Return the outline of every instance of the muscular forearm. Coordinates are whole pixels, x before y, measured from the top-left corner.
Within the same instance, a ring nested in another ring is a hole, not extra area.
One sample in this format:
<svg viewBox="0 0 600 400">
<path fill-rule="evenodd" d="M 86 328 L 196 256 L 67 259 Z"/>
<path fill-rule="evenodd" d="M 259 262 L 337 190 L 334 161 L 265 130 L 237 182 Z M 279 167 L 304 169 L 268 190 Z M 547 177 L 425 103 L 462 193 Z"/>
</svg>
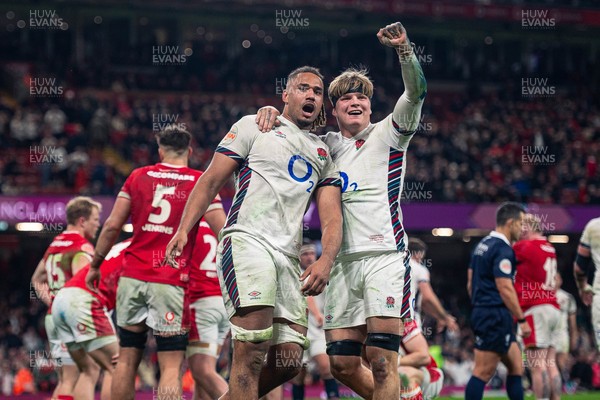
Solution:
<svg viewBox="0 0 600 400">
<path fill-rule="evenodd" d="M 422 68 L 417 58 L 411 49 L 409 50 L 403 50 L 402 47 L 396 50 L 398 51 L 401 66 L 403 82 L 404 83 L 406 99 L 412 103 L 416 103 L 420 102 L 425 98 L 427 91 L 427 85 Z"/>
<path fill-rule="evenodd" d="M 326 260 L 330 266 L 332 266 L 339 251 L 341 245 L 342 235 L 341 219 L 338 221 L 332 221 L 322 228 L 322 253 L 320 259 Z"/>
<path fill-rule="evenodd" d="M 587 275 L 575 262 L 574 267 L 574 276 L 576 284 L 579 290 L 580 291 L 584 290 L 585 287 L 586 289 L 587 283 Z"/>
<path fill-rule="evenodd" d="M 448 315 L 438 298 L 434 294 L 434 296 L 426 298 L 428 299 L 423 298 L 422 303 L 423 311 L 433 316 L 437 321 L 443 321 L 447 319 Z"/>
<path fill-rule="evenodd" d="M 184 209 L 178 230 L 187 234 L 190 232 L 193 227 L 197 224 L 199 220 L 204 214 L 212 201 L 216 196 L 220 188 L 216 183 L 211 180 L 205 181 L 201 179 L 196 184 L 189 197 Z"/>
</svg>

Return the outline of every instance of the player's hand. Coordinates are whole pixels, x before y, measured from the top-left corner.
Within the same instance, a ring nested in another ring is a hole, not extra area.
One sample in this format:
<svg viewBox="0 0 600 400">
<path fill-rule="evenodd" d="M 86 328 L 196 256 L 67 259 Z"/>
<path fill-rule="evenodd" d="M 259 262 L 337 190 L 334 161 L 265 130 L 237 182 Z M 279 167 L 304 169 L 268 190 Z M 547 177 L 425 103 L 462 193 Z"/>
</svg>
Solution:
<svg viewBox="0 0 600 400">
<path fill-rule="evenodd" d="M 528 322 L 526 321 L 524 322 L 519 324 L 520 331 L 523 338 L 527 338 L 531 335 L 532 331 L 530 326 Z"/>
<path fill-rule="evenodd" d="M 255 121 L 258 126 L 260 131 L 264 133 L 269 131 L 276 126 L 280 126 L 281 122 L 276 118 L 281 114 L 275 107 L 271 106 L 266 106 L 258 109 L 256 116 Z"/>
<path fill-rule="evenodd" d="M 594 293 L 593 289 L 591 285 L 587 284 L 583 289 L 579 291 L 579 294 L 582 301 L 585 306 L 591 306 L 593 299 Z"/>
<path fill-rule="evenodd" d="M 378 31 L 377 36 L 381 44 L 390 47 L 398 48 L 401 46 L 410 45 L 405 28 L 403 26 L 400 22 L 397 22 L 386 26 Z"/>
<path fill-rule="evenodd" d="M 451 315 L 448 314 L 446 318 L 438 323 L 438 333 L 439 333 L 445 329 L 447 329 L 452 332 L 457 332 L 459 329 L 458 325 L 455 318 Z"/>
<path fill-rule="evenodd" d="M 183 249 L 187 243 L 188 239 L 187 234 L 178 230 L 168 244 L 166 249 L 165 256 L 164 264 L 170 266 L 174 268 L 179 269 L 179 265 L 175 258 L 181 256 Z"/>
<path fill-rule="evenodd" d="M 101 278 L 101 274 L 99 268 L 89 268 L 89 270 L 86 276 L 86 287 L 90 290 L 97 293 L 97 289 Z"/>
<path fill-rule="evenodd" d="M 300 277 L 300 281 L 304 282 L 301 291 L 304 296 L 316 296 L 323 292 L 329 280 L 332 265 L 320 258 L 306 269 Z"/>
</svg>

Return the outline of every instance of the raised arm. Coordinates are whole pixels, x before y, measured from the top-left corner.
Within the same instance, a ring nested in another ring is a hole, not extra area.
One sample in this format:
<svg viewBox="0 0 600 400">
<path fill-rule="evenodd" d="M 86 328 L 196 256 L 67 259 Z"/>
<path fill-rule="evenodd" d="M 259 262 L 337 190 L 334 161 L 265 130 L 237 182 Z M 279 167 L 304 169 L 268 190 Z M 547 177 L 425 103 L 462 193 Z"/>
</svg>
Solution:
<svg viewBox="0 0 600 400">
<path fill-rule="evenodd" d="M 401 71 L 405 90 L 395 105 L 393 113 L 393 119 L 400 134 L 409 134 L 414 132 L 418 128 L 423 102 L 427 92 L 427 86 L 423 71 L 419 62 L 415 55 L 411 44 L 408 38 L 406 30 L 400 22 L 396 22 L 379 30 L 377 36 L 379 40 L 383 45 L 394 48 L 398 54 L 401 67 Z"/>
</svg>

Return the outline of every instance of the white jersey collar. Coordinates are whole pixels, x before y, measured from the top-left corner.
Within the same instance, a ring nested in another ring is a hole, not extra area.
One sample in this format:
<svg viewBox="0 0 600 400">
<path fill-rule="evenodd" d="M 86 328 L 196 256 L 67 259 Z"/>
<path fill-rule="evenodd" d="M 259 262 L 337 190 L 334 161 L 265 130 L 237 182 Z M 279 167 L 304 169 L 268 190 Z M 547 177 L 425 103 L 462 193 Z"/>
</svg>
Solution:
<svg viewBox="0 0 600 400">
<path fill-rule="evenodd" d="M 159 164 L 172 168 L 185 168 L 185 166 L 169 164 L 170 163 L 164 163 L 163 162 L 159 163 Z"/>
<path fill-rule="evenodd" d="M 302 129 L 296 125 L 296 124 L 282 116 L 283 115 L 281 115 L 276 118 L 280 119 L 283 124 L 288 126 L 293 129 L 300 131 L 306 134 L 310 134 L 311 133 L 310 130 L 306 130 Z"/>
<path fill-rule="evenodd" d="M 363 137 L 367 135 L 375 126 L 376 125 L 370 122 L 368 126 L 360 132 L 352 137 L 348 138 L 342 135 L 341 131 L 338 132 L 340 137 L 345 141 L 349 142 L 353 142 L 357 140 L 363 139 Z"/>
</svg>

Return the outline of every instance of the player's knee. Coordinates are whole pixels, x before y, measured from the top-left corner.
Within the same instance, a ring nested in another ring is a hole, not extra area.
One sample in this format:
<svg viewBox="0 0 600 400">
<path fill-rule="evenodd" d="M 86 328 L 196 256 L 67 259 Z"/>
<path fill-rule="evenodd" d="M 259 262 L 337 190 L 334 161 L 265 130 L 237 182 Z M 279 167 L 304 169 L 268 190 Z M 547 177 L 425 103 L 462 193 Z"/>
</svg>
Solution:
<svg viewBox="0 0 600 400">
<path fill-rule="evenodd" d="M 195 363 L 191 369 L 192 375 L 195 380 L 198 381 L 206 380 L 210 376 L 213 374 L 217 374 L 215 367 L 213 362 L 210 362 L 207 358 L 206 362 L 199 362 Z"/>
<path fill-rule="evenodd" d="M 185 351 L 187 347 L 188 343 L 188 333 L 177 335 L 170 335 L 166 336 L 160 335 L 155 335 L 157 347 L 157 352 L 176 351 Z"/>
<path fill-rule="evenodd" d="M 401 336 L 399 335 L 387 333 L 368 333 L 367 338 L 365 344 L 367 347 L 378 348 L 394 352 L 398 353 L 401 341 Z"/>
<path fill-rule="evenodd" d="M 329 357 L 331 371 L 335 376 L 353 374 L 355 370 L 361 366 L 361 357 L 363 345 L 361 342 L 350 340 L 342 340 L 340 341 L 335 341 L 327 343 L 326 352 Z"/>
<path fill-rule="evenodd" d="M 124 348 L 131 348 L 144 349 L 147 339 L 147 331 L 139 332 L 135 332 L 119 327 L 118 330 L 120 346 Z"/>
<path fill-rule="evenodd" d="M 362 352 L 362 343 L 357 341 L 349 340 L 343 340 L 339 341 L 335 341 L 327 343 L 326 349 L 326 353 L 331 357 L 329 358 L 340 356 L 356 356 L 360 357 Z"/>
<path fill-rule="evenodd" d="M 495 368 L 493 369 L 483 369 L 479 368 L 478 370 L 477 368 L 473 370 L 473 374 L 472 375 L 485 382 L 488 383 L 493 376 L 495 372 Z"/>
<path fill-rule="evenodd" d="M 329 362 L 329 360 L 326 361 L 328 362 L 319 362 L 317 365 L 319 374 L 324 380 L 332 378 L 331 374 L 331 370 Z"/>
<path fill-rule="evenodd" d="M 93 379 L 98 377 L 100 373 L 101 369 L 99 365 L 97 363 L 90 359 L 89 361 L 84 364 L 83 368 L 80 368 L 80 372 L 84 374 Z"/>
<path fill-rule="evenodd" d="M 249 330 L 233 324 L 231 324 L 231 333 L 232 339 L 241 342 L 247 342 L 259 345 L 260 344 L 266 345 L 267 348 L 270 340 L 273 338 L 273 326 L 263 329 Z"/>
<path fill-rule="evenodd" d="M 297 362 L 287 366 L 284 368 L 278 368 L 279 372 L 277 373 L 281 376 L 280 377 L 283 382 L 288 381 L 293 379 L 297 376 L 300 375 L 301 369 L 302 371 L 301 362 Z"/>
<path fill-rule="evenodd" d="M 385 357 L 381 357 L 376 359 L 370 360 L 371 368 L 375 382 L 382 383 L 391 376 L 392 372 L 395 372 L 395 366 L 393 369 L 390 360 Z"/>
</svg>

